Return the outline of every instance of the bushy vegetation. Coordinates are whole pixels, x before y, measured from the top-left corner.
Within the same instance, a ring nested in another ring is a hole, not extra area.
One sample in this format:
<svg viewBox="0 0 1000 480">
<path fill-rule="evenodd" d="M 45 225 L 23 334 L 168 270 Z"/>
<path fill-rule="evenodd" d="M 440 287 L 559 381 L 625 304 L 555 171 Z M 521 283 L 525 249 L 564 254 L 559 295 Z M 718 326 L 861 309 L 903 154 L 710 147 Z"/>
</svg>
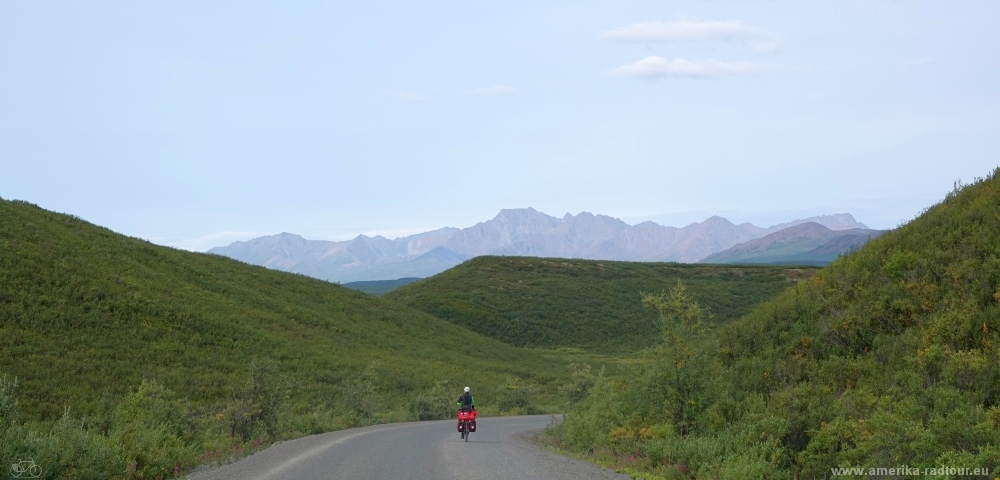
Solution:
<svg viewBox="0 0 1000 480">
<path fill-rule="evenodd" d="M 993 474 L 1000 465 L 1000 173 L 998 169 L 991 177 L 957 190 L 913 221 L 879 237 L 733 323 L 709 330 L 690 295 L 680 287 L 645 302 L 659 311 L 663 328 L 660 345 L 647 351 L 619 377 L 598 376 L 585 399 L 577 403 L 553 437 L 564 448 L 645 476 L 661 478 L 829 478 L 833 467 L 988 468 Z"/>
<path fill-rule="evenodd" d="M 193 464 L 211 460 L 209 448 L 233 454 L 262 445 L 261 440 L 251 446 L 222 432 L 222 422 L 214 422 L 209 418 L 195 416 L 186 402 L 157 382 L 145 381 L 100 415 L 81 418 L 73 415 L 68 407 L 60 418 L 47 428 L 43 429 L 22 424 L 17 417 L 17 408 L 4 408 L 0 434 L 0 455 L 6 467 L 24 460 L 32 461 L 40 467 L 41 478 L 162 478 L 178 474 Z M 10 406 L 16 403 L 17 380 L 0 376 L 0 401 Z"/>
<path fill-rule="evenodd" d="M 461 386 L 471 385 L 485 414 L 503 412 L 494 399 L 498 386 L 516 382 L 527 387 L 531 409 L 549 412 L 564 402 L 560 387 L 570 379 L 565 362 L 551 355 L 515 348 L 415 310 L 319 280 L 247 265 L 223 257 L 179 251 L 120 235 L 67 215 L 52 213 L 26 203 L 0 200 L 0 379 L 0 466 L 31 458 L 44 469 L 45 478 L 168 477 L 199 463 L 219 461 L 259 448 L 274 440 L 371 423 L 451 416 Z"/>
<path fill-rule="evenodd" d="M 799 279 L 812 275 L 819 269 L 764 266 L 734 266 L 620 262 L 519 257 L 478 257 L 440 274 L 388 292 L 383 296 L 512 345 L 538 347 L 575 347 L 597 352 L 630 354 L 656 343 L 658 326 L 655 316 L 643 310 L 639 301 L 641 292 L 659 292 L 683 280 L 696 300 L 713 313 L 717 322 L 725 323 L 747 313 L 756 304 L 772 298 Z"/>
</svg>

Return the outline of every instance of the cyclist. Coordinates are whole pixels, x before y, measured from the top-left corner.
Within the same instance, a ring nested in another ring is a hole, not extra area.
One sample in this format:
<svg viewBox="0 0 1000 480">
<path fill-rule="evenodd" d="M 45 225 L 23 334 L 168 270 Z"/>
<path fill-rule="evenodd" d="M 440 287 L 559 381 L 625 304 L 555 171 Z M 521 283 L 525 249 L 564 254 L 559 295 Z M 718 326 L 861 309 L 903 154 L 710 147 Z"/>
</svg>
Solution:
<svg viewBox="0 0 1000 480">
<path fill-rule="evenodd" d="M 474 399 L 470 392 L 470 388 L 468 386 L 464 388 L 464 392 L 459 398 L 457 403 L 462 411 L 470 411 L 475 409 Z"/>
<path fill-rule="evenodd" d="M 459 398 L 457 403 L 459 406 L 461 412 L 475 412 L 475 407 L 474 398 L 470 392 L 470 388 L 466 386 L 463 393 Z M 474 432 L 476 423 L 474 417 L 473 418 L 470 431 Z M 460 420 L 458 426 L 460 432 L 461 430 L 461 422 Z"/>
</svg>

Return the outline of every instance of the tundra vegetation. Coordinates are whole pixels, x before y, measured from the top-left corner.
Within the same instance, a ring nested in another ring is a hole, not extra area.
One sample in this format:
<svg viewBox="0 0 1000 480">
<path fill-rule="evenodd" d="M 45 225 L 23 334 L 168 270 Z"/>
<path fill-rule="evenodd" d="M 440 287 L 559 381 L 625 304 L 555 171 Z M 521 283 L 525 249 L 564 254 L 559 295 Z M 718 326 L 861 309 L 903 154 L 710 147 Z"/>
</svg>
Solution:
<svg viewBox="0 0 1000 480">
<path fill-rule="evenodd" d="M 777 295 L 794 283 L 820 270 L 814 267 L 726 266 L 651 262 L 642 263 L 552 258 L 483 256 L 475 258 L 435 276 L 406 285 L 386 293 L 385 297 L 512 345 L 551 349 L 568 348 L 613 355 L 629 354 L 657 343 L 659 327 L 655 316 L 643 311 L 640 301 L 642 292 L 657 292 L 672 287 L 679 279 L 685 283 L 691 295 L 714 313 L 716 323 L 727 323 L 747 313 L 756 305 Z"/>
<path fill-rule="evenodd" d="M 573 405 L 562 424 L 550 430 L 551 438 L 559 447 L 646 478 L 756 478 L 787 479 L 828 478 L 833 467 L 883 468 L 904 465 L 920 468 L 944 466 L 997 469 L 1000 465 L 1000 168 L 989 177 L 955 190 L 914 220 L 882 235 L 731 323 L 711 328 L 711 318 L 683 284 L 644 297 L 643 303 L 660 318 L 659 344 L 640 353 L 615 376 L 598 372 L 585 382 L 587 393 Z"/>
</svg>

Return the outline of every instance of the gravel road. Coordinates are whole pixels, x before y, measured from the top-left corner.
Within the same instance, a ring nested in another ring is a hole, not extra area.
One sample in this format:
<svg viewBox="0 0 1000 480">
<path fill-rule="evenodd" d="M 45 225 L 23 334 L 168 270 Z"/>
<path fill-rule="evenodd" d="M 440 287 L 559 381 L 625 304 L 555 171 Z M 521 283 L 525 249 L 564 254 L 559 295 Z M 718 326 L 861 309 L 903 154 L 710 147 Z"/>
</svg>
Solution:
<svg viewBox="0 0 1000 480">
<path fill-rule="evenodd" d="M 453 421 L 415 422 L 358 428 L 305 437 L 281 443 L 234 463 L 215 469 L 198 471 L 187 476 L 189 480 L 282 479 L 420 479 L 467 480 L 528 479 L 585 480 L 630 478 L 594 465 L 538 449 L 523 438 L 525 434 L 545 427 L 551 421 L 548 416 L 478 418 L 478 431 L 471 435 L 469 442 L 462 441 Z"/>
</svg>

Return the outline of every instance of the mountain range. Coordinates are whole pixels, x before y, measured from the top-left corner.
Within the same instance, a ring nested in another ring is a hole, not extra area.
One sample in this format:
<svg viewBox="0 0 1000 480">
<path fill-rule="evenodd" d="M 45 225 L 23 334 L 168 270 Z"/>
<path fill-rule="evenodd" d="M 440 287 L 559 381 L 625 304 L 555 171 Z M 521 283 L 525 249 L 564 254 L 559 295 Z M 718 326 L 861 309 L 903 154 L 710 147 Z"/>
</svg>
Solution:
<svg viewBox="0 0 1000 480">
<path fill-rule="evenodd" d="M 883 231 L 860 228 L 854 228 L 843 230 L 834 230 L 815 222 L 808 222 L 786 228 L 757 239 L 736 245 L 724 251 L 713 254 L 699 261 L 700 263 L 757 264 L 791 264 L 824 266 L 834 260 L 839 255 L 861 246 L 870 239 L 881 235 Z"/>
<path fill-rule="evenodd" d="M 261 237 L 212 249 L 208 252 L 273 269 L 292 272 L 336 282 L 383 280 L 434 275 L 474 257 L 485 255 L 506 255 L 632 261 L 667 261 L 693 263 L 734 246 L 804 223 L 813 222 L 832 230 L 868 229 L 849 214 L 818 216 L 763 228 L 747 223 L 735 224 L 717 215 L 681 228 L 661 225 L 648 221 L 631 226 L 618 218 L 584 212 L 574 216 L 568 213 L 561 218 L 551 216 L 530 208 L 505 209 L 492 219 L 464 229 L 448 227 L 391 240 L 384 237 L 360 235 L 352 240 L 340 241 L 307 240 L 298 235 L 287 233 Z"/>
</svg>

